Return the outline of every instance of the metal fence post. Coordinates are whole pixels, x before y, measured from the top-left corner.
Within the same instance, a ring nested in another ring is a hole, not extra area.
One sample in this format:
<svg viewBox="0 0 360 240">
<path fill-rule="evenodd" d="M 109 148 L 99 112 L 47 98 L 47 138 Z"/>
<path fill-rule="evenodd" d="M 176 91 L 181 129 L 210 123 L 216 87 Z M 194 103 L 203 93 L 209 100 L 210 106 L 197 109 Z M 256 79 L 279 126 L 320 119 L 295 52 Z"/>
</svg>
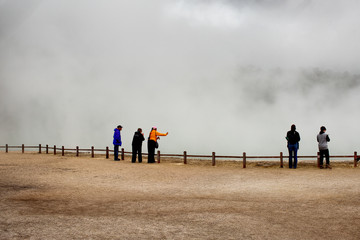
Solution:
<svg viewBox="0 0 360 240">
<path fill-rule="evenodd" d="M 91 149 L 91 157 L 94 158 L 94 146 L 92 146 Z"/>
<path fill-rule="evenodd" d="M 6 144 L 6 153 L 8 153 L 8 144 Z"/>
<path fill-rule="evenodd" d="M 246 152 L 243 152 L 243 168 L 246 168 Z"/>
<path fill-rule="evenodd" d="M 76 146 L 76 157 L 80 156 L 79 155 L 79 146 Z"/>
<path fill-rule="evenodd" d="M 106 159 L 110 158 L 109 157 L 109 147 L 107 145 L 106 150 Z"/>
<path fill-rule="evenodd" d="M 62 156 L 64 156 L 65 152 L 64 146 L 62 146 Z"/>
<path fill-rule="evenodd" d="M 320 168 L 320 152 L 317 152 L 317 167 Z"/>
<path fill-rule="evenodd" d="M 39 154 L 41 154 L 42 148 L 40 143 L 39 146 Z"/>
<path fill-rule="evenodd" d="M 188 152 L 184 151 L 184 164 L 187 164 L 187 153 Z"/>
<path fill-rule="evenodd" d="M 121 160 L 125 160 L 125 154 L 124 156 L 125 152 L 124 154 L 124 148 L 121 148 Z"/>
<path fill-rule="evenodd" d="M 24 153 L 25 149 L 25 147 L 23 143 L 22 145 L 22 153 Z"/>
<path fill-rule="evenodd" d="M 212 166 L 215 166 L 216 162 L 215 164 L 215 152 L 212 152 Z"/>
<path fill-rule="evenodd" d="M 48 154 L 48 149 L 49 149 L 47 144 L 46 147 L 46 154 Z"/>
<path fill-rule="evenodd" d="M 54 145 L 54 155 L 56 155 L 56 145 Z"/>
<path fill-rule="evenodd" d="M 280 168 L 283 168 L 283 152 L 280 152 Z"/>
</svg>

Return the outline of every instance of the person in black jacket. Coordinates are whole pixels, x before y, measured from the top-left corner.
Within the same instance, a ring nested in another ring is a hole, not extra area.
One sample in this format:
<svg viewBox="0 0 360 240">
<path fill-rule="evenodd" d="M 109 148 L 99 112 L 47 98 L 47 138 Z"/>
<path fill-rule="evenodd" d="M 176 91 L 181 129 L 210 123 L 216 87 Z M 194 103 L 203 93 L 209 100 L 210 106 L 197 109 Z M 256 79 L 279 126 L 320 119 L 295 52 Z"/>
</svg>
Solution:
<svg viewBox="0 0 360 240">
<path fill-rule="evenodd" d="M 142 161 L 142 143 L 145 139 L 141 128 L 138 128 L 137 132 L 135 132 L 132 143 L 132 163 L 135 163 L 136 161 L 136 154 L 138 154 L 138 162 L 141 163 Z"/>
<path fill-rule="evenodd" d="M 287 145 L 289 152 L 289 168 L 293 168 L 296 169 L 297 167 L 297 152 L 299 148 L 300 135 L 299 134 L 296 130 L 296 126 L 294 124 L 291 126 L 291 130 L 287 132 L 287 136 L 286 137 L 287 141 Z M 293 165 L 292 158 L 294 158 L 294 163 Z"/>
</svg>

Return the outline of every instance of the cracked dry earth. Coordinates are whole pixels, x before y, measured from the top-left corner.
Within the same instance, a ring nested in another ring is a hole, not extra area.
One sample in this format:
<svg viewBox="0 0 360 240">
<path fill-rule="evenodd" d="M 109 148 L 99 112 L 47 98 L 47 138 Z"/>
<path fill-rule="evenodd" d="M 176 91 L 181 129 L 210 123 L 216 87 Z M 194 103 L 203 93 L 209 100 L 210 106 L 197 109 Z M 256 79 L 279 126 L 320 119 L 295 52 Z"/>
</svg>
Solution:
<svg viewBox="0 0 360 240">
<path fill-rule="evenodd" d="M 184 165 L 179 162 L 165 161 L 160 164 L 131 164 L 128 158 L 118 163 L 104 157 L 92 158 L 85 156 L 78 157 L 27 153 L 0 153 L 0 239 L 360 239 L 360 169 L 334 165 L 333 170 L 317 169 L 313 167 L 300 167 L 296 170 L 274 167 L 265 168 L 250 165 L 244 170 L 240 164 L 224 164 L 213 167 L 209 164 L 197 163 Z"/>
</svg>

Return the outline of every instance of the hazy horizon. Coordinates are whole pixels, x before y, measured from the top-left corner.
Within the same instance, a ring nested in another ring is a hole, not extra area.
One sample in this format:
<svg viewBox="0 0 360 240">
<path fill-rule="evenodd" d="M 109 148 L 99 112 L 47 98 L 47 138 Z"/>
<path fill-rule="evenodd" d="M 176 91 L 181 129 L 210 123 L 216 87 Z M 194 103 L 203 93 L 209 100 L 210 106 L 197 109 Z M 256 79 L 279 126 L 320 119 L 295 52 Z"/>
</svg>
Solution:
<svg viewBox="0 0 360 240">
<path fill-rule="evenodd" d="M 113 129 L 120 123 L 123 127 L 122 136 L 125 150 L 130 150 L 134 132 L 141 127 L 147 137 L 152 126 L 157 126 L 160 132 L 169 132 L 168 136 L 160 139 L 160 150 L 165 153 L 180 153 L 185 150 L 189 153 L 209 154 L 213 151 L 220 155 L 240 154 L 244 151 L 252 155 L 269 155 L 287 152 L 285 136 L 291 125 L 295 123 L 301 137 L 299 155 L 315 154 L 317 150 L 316 136 L 321 125 L 326 126 L 331 140 L 329 144 L 330 154 L 349 154 L 359 149 L 360 130 L 357 125 L 360 115 L 359 110 L 360 70 L 359 65 L 360 53 L 358 49 L 360 35 L 358 31 L 360 2 L 353 0 L 344 2 L 334 1 L 242 0 L 146 1 L 46 0 L 0 0 L 0 144 L 41 144 L 89 147 L 112 147 Z M 142 151 L 147 151 L 145 140 Z"/>
</svg>

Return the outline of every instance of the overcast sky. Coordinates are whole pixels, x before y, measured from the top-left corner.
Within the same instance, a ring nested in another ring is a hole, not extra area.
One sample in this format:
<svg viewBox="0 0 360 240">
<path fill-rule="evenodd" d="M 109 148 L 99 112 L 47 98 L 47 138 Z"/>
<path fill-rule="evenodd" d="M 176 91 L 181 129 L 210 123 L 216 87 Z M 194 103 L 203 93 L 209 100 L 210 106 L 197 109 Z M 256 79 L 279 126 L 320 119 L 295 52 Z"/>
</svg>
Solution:
<svg viewBox="0 0 360 240">
<path fill-rule="evenodd" d="M 359 137 L 360 43 L 360 1 L 313 0 L 193 0 L 189 1 L 165 0 L 106 0 L 0 0 L 0 144 L 41 144 L 89 147 L 112 147 L 113 129 L 119 124 L 123 125 L 122 136 L 125 150 L 130 150 L 133 133 L 141 126 L 147 136 L 152 126 L 157 126 L 160 132 L 170 132 L 160 140 L 160 151 L 168 153 L 180 153 L 185 150 L 191 153 L 209 154 L 214 151 L 220 154 L 236 154 L 267 155 L 287 152 L 285 135 L 294 122 L 301 136 L 299 156 L 317 153 L 316 136 L 321 125 L 325 125 L 331 138 L 330 153 L 349 154 L 359 149 Z"/>
</svg>

